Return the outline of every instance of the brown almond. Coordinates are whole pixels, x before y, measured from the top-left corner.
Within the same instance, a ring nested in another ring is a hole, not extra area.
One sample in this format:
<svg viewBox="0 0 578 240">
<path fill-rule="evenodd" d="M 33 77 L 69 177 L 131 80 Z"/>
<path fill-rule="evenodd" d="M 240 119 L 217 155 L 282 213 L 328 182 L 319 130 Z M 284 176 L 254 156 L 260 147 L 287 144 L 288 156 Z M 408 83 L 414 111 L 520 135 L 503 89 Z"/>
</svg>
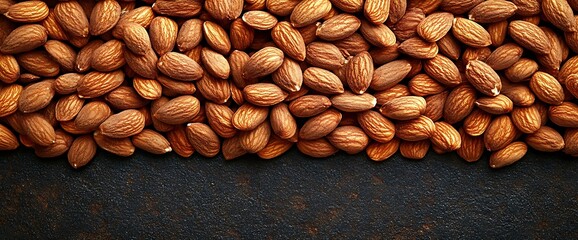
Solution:
<svg viewBox="0 0 578 240">
<path fill-rule="evenodd" d="M 501 168 L 512 164 L 518 161 L 523 158 L 527 151 L 527 145 L 523 142 L 514 142 L 510 144 L 502 149 L 491 154 L 489 162 L 491 168 Z"/>
<path fill-rule="evenodd" d="M 391 0 L 366 0 L 364 4 L 363 11 L 364 15 L 368 20 L 374 24 L 380 24 L 384 23 L 387 19 L 389 15 L 389 12 Z"/>
<path fill-rule="evenodd" d="M 139 133 L 143 130 L 145 123 L 144 115 L 140 112 L 133 109 L 129 109 L 116 114 L 112 115 L 102 123 L 99 127 L 100 132 L 105 136 L 113 138 L 124 138 L 129 137 L 135 135 Z"/>
<path fill-rule="evenodd" d="M 183 95 L 185 96 L 180 96 L 170 100 L 170 101 L 163 105 L 156 111 L 153 113 L 153 117 L 164 123 L 176 125 L 185 123 L 189 121 L 196 116 L 199 112 L 201 107 L 198 99 L 192 96 L 188 95 Z"/>
<path fill-rule="evenodd" d="M 68 161 L 71 166 L 76 169 L 80 168 L 86 165 L 93 159 L 96 154 L 97 150 L 97 145 L 92 136 L 90 135 L 84 135 L 79 137 L 78 137 L 73 141 L 67 154 Z"/>
<path fill-rule="evenodd" d="M 501 0 L 490 0 L 481 3 L 477 5 L 469 11 L 469 19 L 479 23 L 492 23 L 502 21 L 508 19 L 516 13 L 517 7 L 515 4 L 509 1 Z"/>
<path fill-rule="evenodd" d="M 249 103 L 245 103 L 238 108 L 233 115 L 232 122 L 233 126 L 238 130 L 247 131 L 254 129 L 267 119 L 269 111 L 267 107 L 261 107 L 255 106 Z"/>
<path fill-rule="evenodd" d="M 542 126 L 540 113 L 535 105 L 528 107 L 518 107 L 513 109 L 511 116 L 514 124 L 522 133 L 530 134 L 535 132 Z"/>
<path fill-rule="evenodd" d="M 80 98 L 95 98 L 103 95 L 107 93 L 120 86 L 124 81 L 124 72 L 117 70 L 118 71 L 108 73 L 100 72 L 91 72 L 83 76 L 81 81 L 77 89 L 78 94 Z"/>
<path fill-rule="evenodd" d="M 396 133 L 395 131 L 396 136 L 403 140 L 410 141 L 417 141 L 429 139 L 433 134 L 435 130 L 435 125 L 433 121 L 429 118 L 425 116 L 421 116 L 411 120 L 403 121 L 396 123 Z"/>
<path fill-rule="evenodd" d="M 359 95 L 353 93 L 349 91 L 345 91 L 345 92 L 334 96 L 331 98 L 332 106 L 344 112 L 349 112 L 351 113 L 356 112 L 360 112 L 372 109 L 376 106 L 377 100 L 372 94 L 364 93 Z"/>
<path fill-rule="evenodd" d="M 329 108 L 332 104 L 329 98 L 325 96 L 321 95 L 306 95 L 293 100 L 289 105 L 289 109 L 294 116 L 299 117 L 311 117 L 316 115 L 324 111 Z"/>
<path fill-rule="evenodd" d="M 347 61 L 339 49 L 334 44 L 322 42 L 313 42 L 308 44 L 306 48 L 306 62 L 310 64 L 315 67 L 323 68 L 329 70 L 335 70 L 340 68 L 344 66 L 347 62 Z"/>
<path fill-rule="evenodd" d="M 484 133 L 484 140 L 485 146 L 488 151 L 496 151 L 504 148 L 514 141 L 517 134 L 517 130 L 510 116 L 506 115 L 500 115 L 495 118 L 490 124 Z"/>
<path fill-rule="evenodd" d="M 218 78 L 222 79 L 226 79 L 229 77 L 231 69 L 227 60 L 224 56 L 208 48 L 203 48 L 201 52 L 201 58 L 203 65 L 208 73 Z"/>
<path fill-rule="evenodd" d="M 357 117 L 360 126 L 368 136 L 374 140 L 382 143 L 386 143 L 392 140 L 395 135 L 395 127 L 393 123 L 382 115 L 376 111 L 369 110 L 371 111 L 367 111 L 359 113 Z"/>
<path fill-rule="evenodd" d="M 326 94 L 338 94 L 344 92 L 344 88 L 342 83 L 340 79 L 333 73 L 327 70 L 321 68 L 315 67 L 309 67 L 303 72 L 303 76 L 304 84 L 308 87 L 318 92 Z"/>
<path fill-rule="evenodd" d="M 279 48 L 283 50 L 287 55 L 296 60 L 301 61 L 305 60 L 306 54 L 306 48 L 305 43 L 301 34 L 287 22 L 283 21 L 276 24 L 273 28 L 271 32 L 272 39 Z"/>
<path fill-rule="evenodd" d="M 55 114 L 57 121 L 68 121 L 73 120 L 83 107 L 85 100 L 79 98 L 76 94 L 72 94 L 67 96 L 61 97 L 56 104 Z"/>
<path fill-rule="evenodd" d="M 401 141 L 399 148 L 400 154 L 405 158 L 415 160 L 419 160 L 424 159 L 430 148 L 431 144 L 429 140 L 421 140 L 419 141 Z"/>
<path fill-rule="evenodd" d="M 334 146 L 348 154 L 356 154 L 364 150 L 369 143 L 369 139 L 367 135 L 366 135 L 361 128 L 354 126 L 341 126 L 332 131 L 327 137 L 327 140 Z"/>
<path fill-rule="evenodd" d="M 491 96 L 497 96 L 500 92 L 502 88 L 502 84 L 500 78 L 496 72 L 487 64 L 479 60 L 471 60 L 466 67 L 465 74 L 468 80 L 477 90 L 486 95 Z"/>
<path fill-rule="evenodd" d="M 313 140 L 301 140 L 297 142 L 297 147 L 300 152 L 308 156 L 316 158 L 323 158 L 331 156 L 338 152 L 340 150 L 335 147 L 328 141 L 324 138 L 321 138 Z"/>
<path fill-rule="evenodd" d="M 98 146 L 106 151 L 119 156 L 126 157 L 131 156 L 135 151 L 135 147 L 130 139 L 131 138 L 111 138 L 104 135 L 99 132 L 101 131 L 95 131 L 93 135 L 94 140 Z"/>
<path fill-rule="evenodd" d="M 241 132 L 239 136 L 241 145 L 243 149 L 245 149 L 249 153 L 256 153 L 264 149 L 269 141 L 271 134 L 271 130 L 269 122 L 265 121 L 258 126 L 253 130 Z"/>
<path fill-rule="evenodd" d="M 573 32 L 577 30 L 577 25 L 573 10 L 567 1 L 559 0 L 541 0 L 542 11 L 546 19 L 555 26 L 565 32 Z"/>
<path fill-rule="evenodd" d="M 426 106 L 426 102 L 423 97 L 413 96 L 403 96 L 391 100 L 383 104 L 380 109 L 380 112 L 387 117 L 398 120 L 409 120 L 414 119 L 420 117 L 424 113 Z"/>
<path fill-rule="evenodd" d="M 89 37 L 89 23 L 88 18 L 81 5 L 76 1 L 67 1 L 65 2 L 59 2 L 55 5 L 54 10 L 56 19 L 65 30 L 66 31 L 73 36 L 78 37 Z"/>
<path fill-rule="evenodd" d="M 41 46 L 46 42 L 48 38 L 46 30 L 42 25 L 34 24 L 26 24 L 28 25 L 23 25 L 13 30 L 4 40 L 0 46 L 0 52 L 3 54 L 14 54 L 26 52 L 34 49 Z"/>
<path fill-rule="evenodd" d="M 396 138 L 395 138 L 390 141 L 385 143 L 375 142 L 370 143 L 367 147 L 366 149 L 366 153 L 369 158 L 374 161 L 382 161 L 386 160 L 390 158 L 398 151 L 400 144 L 400 140 Z"/>
<path fill-rule="evenodd" d="M 283 62 L 284 56 L 283 52 L 279 49 L 275 47 L 266 47 L 253 54 L 249 60 L 245 65 L 243 69 L 243 79 L 250 79 L 262 77 L 266 76 L 274 72 L 281 66 Z"/>
<path fill-rule="evenodd" d="M 370 86 L 373 90 L 380 91 L 386 90 L 392 87 L 402 81 L 407 75 L 411 70 L 411 63 L 406 60 L 396 60 L 385 64 L 379 67 L 374 70 L 373 77 Z"/>
<path fill-rule="evenodd" d="M 164 136 L 157 132 L 153 130 L 148 129 L 144 129 L 143 131 L 136 135 L 132 136 L 132 141 L 136 148 L 138 148 L 150 153 L 155 154 L 164 154 L 172 151 L 172 149 L 169 142 Z"/>
<path fill-rule="evenodd" d="M 22 128 L 23 132 L 31 141 L 40 146 L 50 146 L 56 142 L 56 135 L 55 130 L 52 125 L 48 122 L 46 118 L 38 113 L 32 113 L 28 114 L 22 114 L 20 119 L 20 125 Z"/>
<path fill-rule="evenodd" d="M 537 26 L 531 23 L 525 21 L 519 20 L 515 20 L 510 22 L 508 29 L 509 35 L 521 46 L 523 46 L 529 50 L 538 54 L 548 54 L 551 48 L 547 37 L 545 33 Z"/>
<path fill-rule="evenodd" d="M 427 16 L 423 21 L 418 24 L 417 29 L 417 34 L 425 40 L 429 42 L 436 42 L 441 39 L 449 32 L 452 27 L 454 17 L 452 14 L 445 12 L 437 12 L 439 13 L 434 13 Z"/>
<path fill-rule="evenodd" d="M 465 84 L 457 87 L 452 90 L 449 94 L 444 107 L 444 119 L 451 124 L 457 123 L 465 118 L 470 114 L 473 109 L 475 105 L 476 93 L 475 89 L 469 84 Z"/>
<path fill-rule="evenodd" d="M 174 79 L 185 81 L 191 81 L 200 79 L 203 75 L 203 69 L 197 62 L 183 54 L 174 52 L 170 52 L 163 55 L 159 60 L 157 64 L 158 69 L 164 74 Z"/>
<path fill-rule="evenodd" d="M 464 130 L 460 129 L 459 131 L 461 140 L 461 147 L 455 151 L 461 158 L 468 162 L 475 162 L 479 160 L 482 156 L 484 152 L 484 145 L 482 137 L 477 137 L 466 134 Z"/>
<path fill-rule="evenodd" d="M 284 58 L 282 65 L 272 74 L 272 79 L 275 84 L 285 91 L 290 92 L 296 92 L 300 90 L 302 86 L 303 82 L 303 73 L 298 63 L 290 58 Z"/>
<path fill-rule="evenodd" d="M 454 62 L 453 62 L 448 58 L 442 55 L 438 54 L 435 58 L 430 59 L 425 62 L 423 67 L 426 73 L 431 77 L 441 83 L 447 86 L 456 86 L 462 82 L 462 78 L 457 67 Z"/>
<path fill-rule="evenodd" d="M 538 99 L 548 104 L 555 105 L 560 105 L 564 100 L 564 92 L 562 87 L 560 83 L 553 76 L 549 74 L 544 72 L 538 71 L 532 77 L 530 81 L 530 87 Z"/>
<path fill-rule="evenodd" d="M 356 17 L 350 14 L 339 14 L 333 17 L 332 17 L 325 21 L 317 27 L 316 35 L 320 38 L 327 41 L 335 41 L 347 38 L 357 31 L 361 25 L 361 21 Z"/>
<path fill-rule="evenodd" d="M 331 2 L 328 0 L 305 0 L 297 4 L 293 10 L 290 16 L 290 20 L 293 27 L 303 27 L 311 24 L 322 18 L 330 12 L 331 8 Z"/>
<path fill-rule="evenodd" d="M 237 18 L 240 16 L 243 9 L 243 5 L 244 1 L 240 0 L 235 0 L 223 2 L 218 0 L 208 0 L 204 2 L 205 10 L 209 12 L 215 19 L 220 20 L 232 20 Z"/>
<path fill-rule="evenodd" d="M 501 94 L 494 97 L 483 97 L 476 100 L 476 106 L 481 109 L 491 114 L 497 115 L 504 114 L 511 112 L 513 108 L 513 102 L 506 96 Z"/>
<path fill-rule="evenodd" d="M 435 130 L 431 137 L 432 144 L 440 148 L 445 151 L 453 151 L 459 149 L 461 146 L 461 138 L 458 132 L 453 126 L 446 122 L 435 122 Z"/>
<path fill-rule="evenodd" d="M 483 27 L 474 21 L 463 18 L 458 17 L 453 20 L 452 32 L 455 38 L 466 45 L 476 48 L 485 47 L 489 46 L 492 43 L 490 35 Z"/>
<path fill-rule="evenodd" d="M 544 152 L 554 152 L 562 150 L 565 146 L 564 142 L 564 138 L 554 128 L 543 126 L 535 132 L 529 135 L 525 138 L 525 142 L 531 147 L 539 151 Z"/>
<path fill-rule="evenodd" d="M 95 4 L 90 15 L 89 29 L 91 35 L 96 36 L 106 33 L 114 27 L 120 19 L 122 9 L 120 5 L 117 1 L 113 0 L 103 0 L 105 1 L 100 1 Z"/>
<path fill-rule="evenodd" d="M 54 82 L 53 80 L 46 80 L 31 84 L 24 88 L 21 93 L 18 100 L 18 108 L 20 112 L 26 113 L 35 112 L 44 108 L 49 105 L 55 94 L 53 86 Z"/>
<path fill-rule="evenodd" d="M 208 125 L 201 123 L 188 123 L 186 130 L 188 140 L 196 151 L 203 156 L 208 157 L 214 157 L 219 153 L 220 149 L 220 141 L 218 136 Z"/>
<path fill-rule="evenodd" d="M 562 104 L 555 106 L 549 106 L 548 116 L 550 121 L 559 126 L 569 128 L 578 128 L 578 105 L 571 102 L 563 102 Z"/>
<path fill-rule="evenodd" d="M 112 111 L 108 105 L 104 102 L 100 101 L 93 101 L 84 105 L 75 118 L 74 122 L 77 128 L 83 130 L 96 130 L 100 124 L 106 120 L 112 113 Z"/>
<path fill-rule="evenodd" d="M 231 43 L 227 33 L 222 27 L 215 23 L 210 21 L 205 21 L 203 24 L 203 32 L 204 38 L 209 46 L 214 50 L 224 55 L 228 54 L 231 49 Z"/>
<path fill-rule="evenodd" d="M 337 127 L 342 118 L 342 114 L 336 110 L 330 109 L 316 116 L 309 119 L 302 127 L 299 132 L 299 139 L 311 140 L 321 138 L 328 135 L 330 133 Z"/>
<path fill-rule="evenodd" d="M 151 9 L 155 12 L 159 14 L 166 15 L 174 17 L 178 17 L 189 18 L 198 15 L 202 9 L 203 5 L 202 1 L 180 0 L 157 0 Z"/>
<path fill-rule="evenodd" d="M 18 148 L 20 144 L 14 133 L 6 127 L 4 125 L 0 124 L 0 151 L 3 151 L 14 150 Z"/>
</svg>

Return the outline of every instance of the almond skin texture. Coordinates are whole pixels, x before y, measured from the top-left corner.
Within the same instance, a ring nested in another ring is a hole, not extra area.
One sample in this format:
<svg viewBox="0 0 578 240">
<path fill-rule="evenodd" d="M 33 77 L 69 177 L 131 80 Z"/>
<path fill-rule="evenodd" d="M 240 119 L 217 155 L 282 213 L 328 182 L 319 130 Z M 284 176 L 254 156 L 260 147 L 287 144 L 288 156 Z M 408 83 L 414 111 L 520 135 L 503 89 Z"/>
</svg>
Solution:
<svg viewBox="0 0 578 240">
<path fill-rule="evenodd" d="M 100 125 L 99 128 L 100 132 L 105 136 L 113 138 L 124 138 L 129 137 L 135 135 L 139 133 L 143 130 L 145 123 L 145 119 L 144 115 L 140 112 L 131 108 L 130 110 L 126 110 L 111 116 Z"/>
<path fill-rule="evenodd" d="M 19 144 L 18 140 L 14 134 L 8 128 L 1 124 L 0 125 L 0 151 L 14 150 L 18 148 L 20 144 Z"/>
<path fill-rule="evenodd" d="M 158 69 L 163 73 L 168 76 L 174 79 L 185 81 L 191 81 L 200 79 L 204 73 L 202 68 L 197 62 L 183 54 L 178 53 L 174 52 L 170 52 L 163 55 L 159 60 L 157 64 Z"/>
<path fill-rule="evenodd" d="M 572 8 L 567 1 L 559 0 L 542 0 L 542 7 L 543 13 L 547 20 L 561 30 L 565 32 L 573 32 L 577 30 L 577 25 Z"/>
<path fill-rule="evenodd" d="M 138 148 L 150 153 L 155 154 L 162 154 L 173 151 L 169 142 L 164 136 L 157 132 L 149 129 L 145 129 L 138 134 L 133 136 L 132 139 L 133 144 Z"/>
<path fill-rule="evenodd" d="M 501 149 L 505 147 L 512 142 L 513 142 L 517 134 L 517 130 L 510 117 L 506 115 L 500 115 L 493 120 L 488 127 L 484 134 L 484 140 L 486 149 L 490 151 L 496 151 Z"/>
<path fill-rule="evenodd" d="M 411 96 L 405 96 L 396 98 L 384 103 L 380 108 L 380 112 L 387 117 L 398 120 L 409 120 L 417 118 L 423 114 L 425 110 L 426 106 L 426 102 L 423 97 Z"/>
<path fill-rule="evenodd" d="M 540 28 L 535 25 L 525 21 L 519 20 L 511 21 L 508 28 L 509 35 L 521 46 L 523 46 L 529 50 L 538 54 L 548 54 L 551 48 L 549 44 L 546 36 L 544 32 Z"/>
<path fill-rule="evenodd" d="M 362 112 L 358 114 L 357 119 L 360 126 L 368 136 L 374 140 L 382 143 L 386 143 L 392 140 L 395 135 L 395 127 L 393 123 L 378 112 L 369 110 L 371 111 Z"/>
<path fill-rule="evenodd" d="M 297 142 L 297 147 L 300 152 L 308 156 L 316 158 L 323 158 L 331 156 L 338 152 L 340 150 L 335 147 L 328 141 L 324 138 L 320 138 L 315 140 L 301 140 Z"/>
<path fill-rule="evenodd" d="M 546 103 L 554 105 L 560 105 L 564 100 L 564 93 L 563 89 L 561 85 L 553 76 L 549 74 L 544 72 L 538 71 L 532 77 L 530 81 L 530 87 L 538 99 Z"/>
<path fill-rule="evenodd" d="M 294 9 L 290 16 L 290 21 L 293 27 L 303 27 L 308 25 L 324 17 L 331 9 L 331 2 L 328 0 L 305 0 L 297 4 Z"/>
<path fill-rule="evenodd" d="M 362 129 L 358 127 L 352 126 L 342 126 L 337 128 L 328 135 L 327 138 L 331 144 L 349 154 L 356 154 L 364 150 L 369 143 L 369 139 Z"/>
<path fill-rule="evenodd" d="M 26 23 L 37 22 L 41 21 L 47 17 L 49 13 L 49 9 L 45 2 L 39 1 L 25 1 L 18 3 L 14 4 L 9 7 L 4 15 L 9 19 L 16 22 L 22 22 Z"/>
<path fill-rule="evenodd" d="M 95 156 L 97 151 L 97 147 L 96 143 L 91 135 L 84 135 L 75 139 L 72 143 L 69 150 L 67 155 L 69 164 L 76 169 L 80 168 L 88 164 Z"/>
<path fill-rule="evenodd" d="M 531 147 L 539 151 L 546 152 L 554 152 L 562 150 L 565 146 L 563 137 L 557 131 L 552 128 L 545 126 L 543 126 L 535 132 L 529 135 L 525 138 L 525 142 Z"/>
<path fill-rule="evenodd" d="M 260 106 L 272 106 L 281 102 L 287 97 L 287 93 L 286 93 L 280 88 L 274 84 L 268 83 L 255 83 L 257 84 L 252 84 L 245 87 L 243 91 L 244 97 L 247 101 L 255 105 Z"/>
<path fill-rule="evenodd" d="M 490 66 L 483 62 L 479 60 L 470 61 L 466 67 L 466 76 L 469 81 L 477 90 L 486 95 L 491 96 L 497 96 L 500 92 L 502 88 L 502 84 L 499 76 Z"/>
<path fill-rule="evenodd" d="M 89 36 L 89 23 L 88 18 L 86 14 L 83 10 L 81 5 L 76 1 L 67 1 L 65 2 L 59 2 L 54 8 L 55 15 L 57 20 L 66 31 L 73 36 L 82 38 Z"/>
<path fill-rule="evenodd" d="M 366 153 L 369 158 L 374 161 L 383 161 L 388 159 L 391 157 L 398 151 L 400 143 L 400 139 L 395 138 L 390 141 L 386 143 L 384 143 L 374 142 L 369 144 L 366 149 Z"/>
<path fill-rule="evenodd" d="M 200 103 L 198 99 L 192 96 L 183 95 L 183 96 L 177 97 L 162 105 L 158 110 L 153 113 L 153 117 L 157 119 L 162 122 L 169 124 L 182 124 L 187 122 L 191 120 L 200 112 Z"/>
<path fill-rule="evenodd" d="M 342 114 L 335 110 L 330 109 L 314 117 L 309 119 L 302 127 L 299 132 L 299 139 L 311 140 L 320 138 L 325 136 L 332 132 L 338 125 L 342 118 Z"/>
<path fill-rule="evenodd" d="M 298 98 L 292 101 L 289 105 L 289 109 L 294 116 L 303 118 L 304 117 L 311 117 L 323 112 L 333 105 L 328 97 L 321 95 L 307 95 Z"/>
<path fill-rule="evenodd" d="M 56 135 L 55 131 L 53 127 L 41 114 L 37 113 L 30 113 L 21 115 L 20 124 L 24 133 L 31 141 L 40 146 L 49 146 L 56 143 Z"/>
<path fill-rule="evenodd" d="M 482 26 L 475 22 L 467 19 L 458 17 L 454 19 L 452 30 L 453 35 L 461 42 L 469 46 L 477 48 L 484 47 L 491 45 L 491 38 L 489 34 Z"/>
<path fill-rule="evenodd" d="M 301 61 L 305 60 L 306 54 L 306 48 L 304 40 L 301 34 L 286 21 L 283 21 L 276 24 L 271 31 L 271 35 L 273 40 L 277 46 L 281 49 L 290 57 L 296 60 Z"/>
<path fill-rule="evenodd" d="M 36 24 L 30 24 L 26 25 L 23 25 L 15 29 L 5 38 L 3 42 L 0 46 L 0 52 L 3 54 L 14 54 L 26 52 L 34 49 L 46 43 L 48 36 L 46 30 L 43 26 Z"/>
<path fill-rule="evenodd" d="M 108 31 L 112 29 L 117 23 L 120 19 L 122 9 L 120 5 L 117 1 L 111 0 L 107 0 L 103 1 L 100 1 L 96 3 L 91 13 L 90 18 L 90 22 L 89 26 L 90 34 L 95 36 L 103 34 Z"/>
<path fill-rule="evenodd" d="M 433 13 L 426 17 L 423 21 L 418 24 L 417 29 L 417 34 L 425 40 L 429 42 L 436 42 L 446 35 L 450 30 L 452 26 L 454 17 L 452 14 L 445 12 L 441 12 L 437 13 Z"/>
<path fill-rule="evenodd" d="M 516 13 L 517 8 L 515 4 L 509 1 L 501 0 L 491 0 L 478 4 L 477 6 L 470 10 L 468 18 L 479 23 L 492 23 L 502 21 L 507 19 L 512 16 Z"/>
<path fill-rule="evenodd" d="M 200 123 L 191 123 L 187 125 L 186 131 L 188 140 L 196 151 L 203 156 L 208 157 L 214 157 L 219 153 L 221 144 L 218 136 L 208 125 Z"/>
<path fill-rule="evenodd" d="M 434 134 L 435 128 L 435 124 L 430 118 L 423 116 L 418 117 L 418 118 L 406 121 L 396 123 L 396 136 L 403 140 L 410 141 L 419 141 L 428 139 Z"/>
<path fill-rule="evenodd" d="M 249 103 L 245 103 L 238 108 L 235 112 L 232 119 L 232 124 L 235 128 L 239 130 L 246 131 L 252 130 L 255 128 L 268 118 L 269 108 L 256 106 Z"/>
<path fill-rule="evenodd" d="M 578 128 L 578 105 L 571 102 L 564 102 L 560 105 L 556 106 L 550 106 L 548 113 L 549 119 L 555 124 L 562 127 L 571 128 Z"/>
<path fill-rule="evenodd" d="M 279 49 L 274 47 L 266 47 L 253 54 L 246 64 L 243 69 L 243 79 L 250 79 L 262 77 L 266 76 L 274 72 L 281 66 L 283 62 L 284 56 L 283 52 Z"/>
<path fill-rule="evenodd" d="M 493 153 L 490 157 L 489 163 L 491 168 L 501 168 L 512 164 L 518 161 L 523 158 L 527 151 L 527 145 L 523 142 L 513 142 L 504 148 L 498 151 Z"/>
<path fill-rule="evenodd" d="M 440 148 L 445 151 L 453 151 L 461 147 L 461 138 L 458 132 L 453 126 L 446 122 L 435 122 L 435 130 L 431 138 L 432 144 Z"/>
<path fill-rule="evenodd" d="M 313 67 L 309 67 L 303 72 L 303 76 L 304 84 L 310 88 L 324 94 L 338 94 L 344 92 L 344 88 L 342 83 L 338 76 L 331 72 L 327 70 L 321 68 Z"/>
</svg>

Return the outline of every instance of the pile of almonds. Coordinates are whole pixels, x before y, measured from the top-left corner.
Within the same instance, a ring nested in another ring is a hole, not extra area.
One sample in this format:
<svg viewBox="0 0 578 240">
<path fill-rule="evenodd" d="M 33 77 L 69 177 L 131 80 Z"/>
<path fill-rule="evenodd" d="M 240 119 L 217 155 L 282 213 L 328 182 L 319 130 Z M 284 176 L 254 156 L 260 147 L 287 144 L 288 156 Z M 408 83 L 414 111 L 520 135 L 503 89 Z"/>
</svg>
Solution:
<svg viewBox="0 0 578 240">
<path fill-rule="evenodd" d="M 328 157 L 341 150 L 349 154 L 364 152 L 374 161 L 386 160 L 398 151 L 407 159 L 423 159 L 430 148 L 440 154 L 454 151 L 468 162 L 478 161 L 486 150 L 492 152 L 488 163 L 493 169 L 507 166 L 521 159 L 529 147 L 544 152 L 562 151 L 574 157 L 578 156 L 578 68 L 578 26 L 574 11 L 578 11 L 578 0 L 214 0 L 77 0 L 20 1 L 0 0 L 0 89 L 0 150 L 13 150 L 22 145 L 32 148 L 39 157 L 52 158 L 67 154 L 71 167 L 78 168 L 90 162 L 99 148 L 120 156 L 131 156 L 137 148 L 155 154 L 172 152 L 187 158 L 196 152 L 205 157 L 214 157 L 221 152 L 227 161 L 251 153 L 267 160 L 279 156 L 295 145 L 304 154 L 319 158 Z"/>
</svg>

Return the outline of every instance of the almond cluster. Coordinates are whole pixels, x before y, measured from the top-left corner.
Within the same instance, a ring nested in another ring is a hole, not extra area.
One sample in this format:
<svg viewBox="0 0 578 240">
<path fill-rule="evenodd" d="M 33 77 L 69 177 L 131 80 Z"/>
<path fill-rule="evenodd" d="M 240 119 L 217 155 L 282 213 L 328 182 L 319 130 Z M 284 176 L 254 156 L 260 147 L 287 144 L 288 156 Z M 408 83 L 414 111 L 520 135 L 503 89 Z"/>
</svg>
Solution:
<svg viewBox="0 0 578 240">
<path fill-rule="evenodd" d="M 578 0 L 196 0 L 128 0 L 28 1 L 0 0 L 0 150 L 14 150 L 21 145 L 32 148 L 38 157 L 51 158 L 67 154 L 71 167 L 78 168 L 90 163 L 99 148 L 120 156 L 131 156 L 137 148 L 155 154 L 173 152 L 188 158 L 196 152 L 206 158 L 221 154 L 228 160 L 253 153 L 264 159 L 276 158 L 295 146 L 305 155 L 324 159 L 340 151 L 352 154 L 363 152 L 374 161 L 386 160 L 399 151 L 404 158 L 423 159 L 430 148 L 440 154 L 454 151 L 467 162 L 478 161 L 485 151 L 491 151 L 489 164 L 493 169 L 507 166 L 523 158 L 529 147 L 544 152 L 561 152 L 578 157 L 578 39 L 578 26 L 574 11 L 578 11 Z"/>
</svg>

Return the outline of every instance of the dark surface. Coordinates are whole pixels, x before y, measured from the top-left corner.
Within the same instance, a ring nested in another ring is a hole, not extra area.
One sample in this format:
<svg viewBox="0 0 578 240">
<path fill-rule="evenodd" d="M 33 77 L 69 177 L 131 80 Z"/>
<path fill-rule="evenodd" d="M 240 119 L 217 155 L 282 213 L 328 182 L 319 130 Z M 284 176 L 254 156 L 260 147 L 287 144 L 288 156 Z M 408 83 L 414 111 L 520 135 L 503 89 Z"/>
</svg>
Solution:
<svg viewBox="0 0 578 240">
<path fill-rule="evenodd" d="M 122 159 L 100 151 L 97 159 L 80 171 L 72 170 L 64 159 L 42 160 L 35 158 L 31 152 L 22 149 L 16 152 L 0 152 L 0 238 L 50 238 L 57 239 L 112 238 L 116 239 L 129 237 L 170 239 L 195 238 L 297 238 L 441 238 L 452 237 L 505 239 L 518 238 L 578 238 L 578 161 L 556 154 L 533 153 L 511 167 L 496 171 L 489 168 L 485 159 L 473 164 L 465 163 L 454 154 L 440 156 L 430 153 L 424 161 L 409 161 L 398 156 L 383 163 L 374 163 L 361 156 L 338 155 L 330 159 L 320 160 L 306 158 L 293 149 L 281 159 L 266 161 L 254 159 L 250 156 L 235 161 L 227 162 L 221 159 L 179 158 L 174 153 L 160 157 L 139 152 L 131 158 Z"/>
</svg>

